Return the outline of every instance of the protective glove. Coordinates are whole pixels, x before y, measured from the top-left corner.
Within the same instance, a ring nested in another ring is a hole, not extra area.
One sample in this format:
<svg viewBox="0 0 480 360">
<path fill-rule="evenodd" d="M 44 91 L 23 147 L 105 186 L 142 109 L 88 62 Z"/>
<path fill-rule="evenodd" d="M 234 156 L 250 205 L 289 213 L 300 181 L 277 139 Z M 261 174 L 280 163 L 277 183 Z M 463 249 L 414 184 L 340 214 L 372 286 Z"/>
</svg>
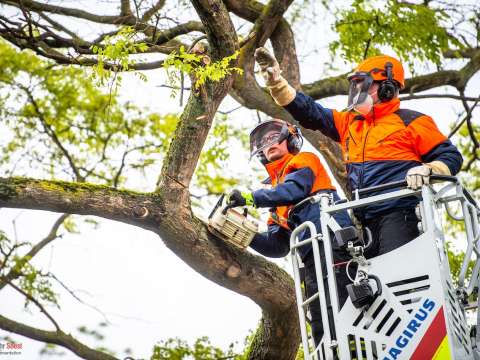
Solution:
<svg viewBox="0 0 480 360">
<path fill-rule="evenodd" d="M 274 56 L 264 47 L 261 47 L 256 49 L 254 56 L 257 63 L 259 64 L 262 76 L 265 81 L 267 86 L 273 86 L 277 84 L 283 79 L 281 76 L 281 70 L 278 62 Z"/>
<path fill-rule="evenodd" d="M 419 189 L 425 184 L 429 184 L 429 178 L 432 173 L 432 168 L 427 165 L 423 164 L 424 165 L 417 166 L 409 169 L 406 175 L 406 179 L 408 188 L 415 190 Z"/>
<path fill-rule="evenodd" d="M 288 83 L 281 75 L 281 70 L 278 62 L 272 54 L 264 47 L 256 48 L 255 54 L 255 58 L 260 67 L 261 73 L 272 96 L 276 103 L 281 106 L 285 106 L 294 100 L 297 91 L 291 86 Z"/>
<path fill-rule="evenodd" d="M 242 206 L 253 206 L 254 204 L 253 198 L 253 194 L 249 192 L 240 192 L 239 190 L 235 189 L 227 196 L 227 207 L 230 208 Z"/>
</svg>

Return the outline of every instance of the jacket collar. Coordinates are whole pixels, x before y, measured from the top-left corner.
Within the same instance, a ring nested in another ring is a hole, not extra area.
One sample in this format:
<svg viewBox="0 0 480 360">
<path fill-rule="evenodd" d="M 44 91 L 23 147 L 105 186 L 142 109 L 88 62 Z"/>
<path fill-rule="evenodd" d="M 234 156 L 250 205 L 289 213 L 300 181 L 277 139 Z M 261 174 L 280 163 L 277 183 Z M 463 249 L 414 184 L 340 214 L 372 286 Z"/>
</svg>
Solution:
<svg viewBox="0 0 480 360">
<path fill-rule="evenodd" d="M 282 171 L 290 160 L 292 159 L 294 155 L 290 153 L 287 153 L 281 158 L 272 162 L 266 164 L 265 167 L 272 181 L 276 180 L 278 176 L 280 176 Z"/>
<path fill-rule="evenodd" d="M 397 98 L 395 98 L 385 103 L 381 103 L 374 105 L 373 110 L 373 114 L 370 114 L 373 118 L 378 119 L 384 116 L 392 113 L 398 110 L 400 106 L 400 100 Z"/>
</svg>

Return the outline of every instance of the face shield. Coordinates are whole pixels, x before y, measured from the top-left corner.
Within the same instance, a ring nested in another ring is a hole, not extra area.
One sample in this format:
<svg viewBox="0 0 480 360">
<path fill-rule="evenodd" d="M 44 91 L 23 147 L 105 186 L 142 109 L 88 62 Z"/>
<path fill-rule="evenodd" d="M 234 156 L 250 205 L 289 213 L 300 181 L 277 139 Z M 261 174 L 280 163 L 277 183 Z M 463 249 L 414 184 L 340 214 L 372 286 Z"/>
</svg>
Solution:
<svg viewBox="0 0 480 360">
<path fill-rule="evenodd" d="M 260 124 L 255 128 L 254 128 L 250 134 L 250 158 L 258 154 L 263 150 L 266 149 L 275 144 L 277 144 L 285 140 L 288 135 L 288 129 L 287 125 L 282 123 L 278 121 L 267 121 Z"/>
<path fill-rule="evenodd" d="M 373 106 L 373 101 L 372 97 L 369 92 L 370 89 L 374 81 L 372 77 L 369 73 L 363 72 L 357 72 L 347 78 L 350 82 L 348 101 L 348 106 L 346 111 L 351 111 L 353 110 L 363 115 L 368 114 L 371 110 Z"/>
</svg>

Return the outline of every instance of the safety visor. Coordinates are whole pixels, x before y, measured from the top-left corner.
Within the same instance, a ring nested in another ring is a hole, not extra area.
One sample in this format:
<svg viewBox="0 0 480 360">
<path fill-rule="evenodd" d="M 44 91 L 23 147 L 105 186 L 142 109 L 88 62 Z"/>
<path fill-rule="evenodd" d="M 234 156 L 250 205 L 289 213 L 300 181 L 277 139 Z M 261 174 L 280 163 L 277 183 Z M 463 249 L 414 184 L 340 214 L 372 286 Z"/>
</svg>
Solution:
<svg viewBox="0 0 480 360">
<path fill-rule="evenodd" d="M 366 72 L 356 72 L 347 78 L 350 83 L 348 101 L 348 108 L 352 107 L 356 105 L 364 103 L 367 97 L 370 88 L 374 81 L 370 73 Z"/>
<path fill-rule="evenodd" d="M 287 125 L 275 120 L 270 120 L 272 121 L 267 121 L 260 124 L 255 128 L 254 128 L 250 134 L 250 158 L 251 158 L 259 153 L 263 150 L 268 148 L 273 145 L 282 142 L 288 135 L 288 129 Z"/>
</svg>

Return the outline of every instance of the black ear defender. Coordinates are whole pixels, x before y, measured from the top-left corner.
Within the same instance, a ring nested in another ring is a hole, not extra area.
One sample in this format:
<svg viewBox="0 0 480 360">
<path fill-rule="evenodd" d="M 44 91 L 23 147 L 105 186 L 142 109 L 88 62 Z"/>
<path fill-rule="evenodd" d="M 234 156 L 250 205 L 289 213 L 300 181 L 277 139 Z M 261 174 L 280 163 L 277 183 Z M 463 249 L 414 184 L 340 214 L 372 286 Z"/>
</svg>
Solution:
<svg viewBox="0 0 480 360">
<path fill-rule="evenodd" d="M 394 98 L 397 91 L 397 85 L 393 79 L 393 75 L 392 70 L 393 66 L 391 62 L 387 62 L 385 65 L 384 75 L 385 75 L 387 79 L 381 82 L 377 91 L 378 97 L 381 102 L 388 102 Z"/>
<path fill-rule="evenodd" d="M 289 152 L 294 155 L 299 153 L 303 144 L 303 137 L 299 127 L 295 125 L 291 124 L 284 123 L 280 135 L 280 141 L 287 140 L 287 148 Z M 269 162 L 263 152 L 264 151 L 259 151 L 256 155 L 260 162 L 264 165 L 268 164 Z"/>
<path fill-rule="evenodd" d="M 289 125 L 289 134 L 287 138 L 287 148 L 290 153 L 295 155 L 299 153 L 301 148 L 303 144 L 303 138 L 300 129 L 295 125 Z"/>
</svg>

